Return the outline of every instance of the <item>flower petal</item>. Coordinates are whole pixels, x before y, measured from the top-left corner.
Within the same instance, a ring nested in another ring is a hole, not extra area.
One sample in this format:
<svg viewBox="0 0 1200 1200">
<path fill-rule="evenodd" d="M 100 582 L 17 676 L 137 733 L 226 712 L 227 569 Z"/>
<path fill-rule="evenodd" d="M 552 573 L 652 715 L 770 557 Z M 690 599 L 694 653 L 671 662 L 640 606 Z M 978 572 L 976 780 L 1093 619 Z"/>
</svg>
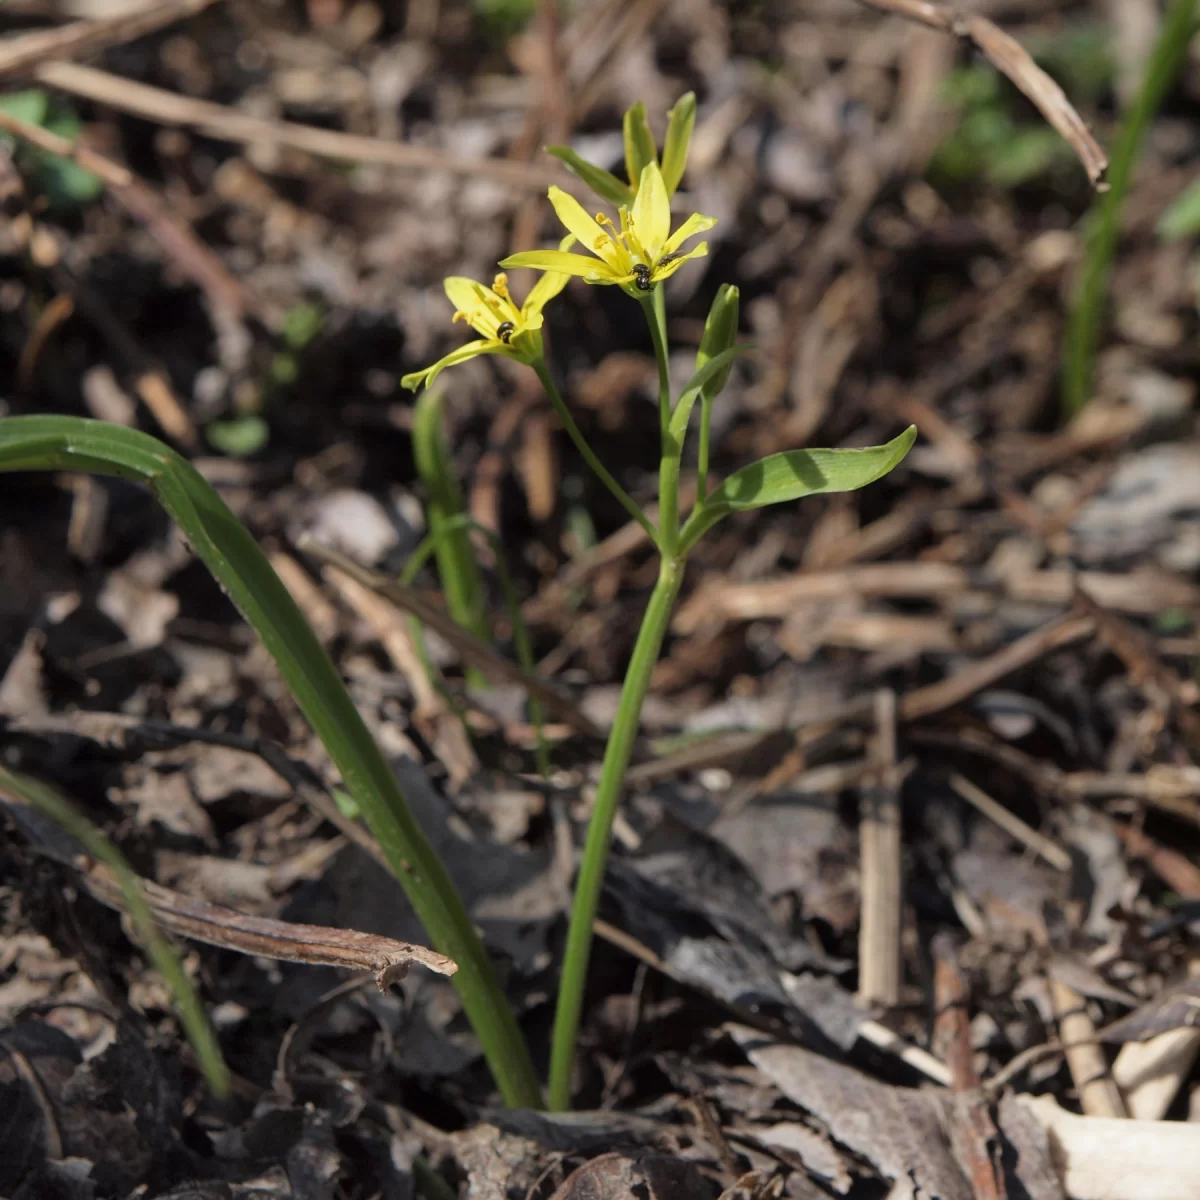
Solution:
<svg viewBox="0 0 1200 1200">
<path fill-rule="evenodd" d="M 708 249 L 706 242 L 702 242 L 692 249 L 674 258 L 668 263 L 659 266 L 653 271 L 652 278 L 655 283 L 670 277 L 689 259 L 706 256 Z"/>
<path fill-rule="evenodd" d="M 542 311 L 547 303 L 559 294 L 567 284 L 570 275 L 560 272 L 547 271 L 540 276 L 531 289 L 522 306 L 521 312 L 523 320 L 527 328 L 534 328 L 533 321 L 536 316 L 538 322 L 536 327 L 540 327 Z"/>
<path fill-rule="evenodd" d="M 468 277 L 451 276 L 444 279 L 444 291 L 457 312 L 464 313 L 470 325 L 486 338 L 494 339 L 501 319 L 492 308 L 492 304 L 503 306 L 505 302 L 489 288 Z"/>
<path fill-rule="evenodd" d="M 691 236 L 711 229 L 717 222 L 715 218 L 693 213 L 683 223 L 666 241 L 663 247 L 663 254 L 670 254 Z"/>
<path fill-rule="evenodd" d="M 612 283 L 621 278 L 621 274 L 615 271 L 604 261 L 584 255 L 560 251 L 537 250 L 517 253 L 501 261 L 500 265 L 508 269 L 527 267 L 581 277 L 591 283 Z"/>
<path fill-rule="evenodd" d="M 630 215 L 636 237 L 652 260 L 657 259 L 670 233 L 670 200 L 657 163 L 651 161 L 643 168 L 637 192 Z"/>
<path fill-rule="evenodd" d="M 575 198 L 555 186 L 551 186 L 548 192 L 549 199 L 563 225 L 578 239 L 584 249 L 607 259 L 605 252 L 612 244 L 611 237 L 583 208 Z"/>
<path fill-rule="evenodd" d="M 432 385 L 437 376 L 446 368 L 469 360 L 482 354 L 502 354 L 512 356 L 508 347 L 499 342 L 486 339 L 481 339 L 467 343 L 455 349 L 431 366 L 420 371 L 402 376 L 401 385 L 416 392 L 423 383 L 427 387 Z"/>
</svg>

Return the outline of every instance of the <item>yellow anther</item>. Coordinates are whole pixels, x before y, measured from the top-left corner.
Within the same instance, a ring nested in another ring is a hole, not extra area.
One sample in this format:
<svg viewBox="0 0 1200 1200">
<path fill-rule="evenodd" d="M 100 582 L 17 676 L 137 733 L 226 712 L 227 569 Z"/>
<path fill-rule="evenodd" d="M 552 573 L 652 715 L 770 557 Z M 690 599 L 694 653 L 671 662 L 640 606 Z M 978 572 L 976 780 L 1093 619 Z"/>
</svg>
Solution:
<svg viewBox="0 0 1200 1200">
<path fill-rule="evenodd" d="M 493 282 L 492 289 L 496 294 L 506 299 L 508 298 L 507 277 L 506 273 L 498 273 L 495 277 Z"/>
<path fill-rule="evenodd" d="M 452 324 L 461 321 L 468 321 L 469 317 L 466 312 L 459 310 L 454 313 L 452 319 Z"/>
</svg>

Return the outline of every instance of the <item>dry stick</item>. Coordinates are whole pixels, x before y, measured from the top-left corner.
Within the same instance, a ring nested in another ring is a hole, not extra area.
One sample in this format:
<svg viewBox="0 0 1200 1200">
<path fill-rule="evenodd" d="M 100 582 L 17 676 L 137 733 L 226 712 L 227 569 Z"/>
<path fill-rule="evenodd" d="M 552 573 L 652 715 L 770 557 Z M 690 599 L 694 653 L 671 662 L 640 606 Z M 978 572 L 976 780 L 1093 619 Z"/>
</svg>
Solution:
<svg viewBox="0 0 1200 1200">
<path fill-rule="evenodd" d="M 475 667 L 493 682 L 513 683 L 523 687 L 550 712 L 558 716 L 578 732 L 586 736 L 603 740 L 603 733 L 572 702 L 536 676 L 530 675 L 465 630 L 444 612 L 436 608 L 416 590 L 405 586 L 390 577 L 365 569 L 347 557 L 320 544 L 310 534 L 299 539 L 298 548 L 327 564 L 335 566 L 351 578 L 382 595 L 448 641 L 467 664 Z"/>
<path fill-rule="evenodd" d="M 955 1156 L 971 1180 L 975 1200 L 1007 1200 L 1007 1193 L 990 1151 L 999 1142 L 999 1135 L 991 1116 L 973 1062 L 967 988 L 957 962 L 953 942 L 947 934 L 941 933 L 933 938 L 935 1018 L 934 1044 L 951 1070 L 955 1104 L 949 1111 L 949 1135 Z"/>
<path fill-rule="evenodd" d="M 453 960 L 426 947 L 359 931 L 294 923 L 248 915 L 175 892 L 143 878 L 139 884 L 158 924 L 166 930 L 205 943 L 247 954 L 285 961 L 371 971 L 381 992 L 406 975 L 410 966 L 416 963 L 442 975 L 453 975 L 458 969 Z M 125 907 L 114 875 L 101 864 L 88 865 L 83 861 L 83 880 L 90 893 L 107 906 L 123 912 Z"/>
<path fill-rule="evenodd" d="M 1051 975 L 1047 980 L 1068 1065 L 1077 1090 L 1082 1108 L 1087 1115 L 1098 1117 L 1123 1117 L 1128 1116 L 1119 1090 L 1110 1073 L 1104 1052 L 1095 1041 L 1095 1028 L 1086 1011 L 1084 999 L 1065 983 Z"/>
<path fill-rule="evenodd" d="M 162 125 L 191 127 L 215 139 L 241 144 L 261 144 L 292 149 L 332 160 L 488 177 L 520 188 L 543 190 L 550 182 L 574 188 L 571 176 L 528 164 L 455 155 L 431 148 L 251 116 L 226 106 L 184 96 L 73 63 L 59 61 L 42 63 L 33 72 L 41 83 Z"/>
<path fill-rule="evenodd" d="M 1090 636 L 1093 630 L 1093 623 L 1090 618 L 1063 616 L 1013 642 L 1002 650 L 939 682 L 913 691 L 901 698 L 899 712 L 901 721 L 911 721 L 948 708 L 991 685 L 1005 676 L 1050 652 Z"/>
<path fill-rule="evenodd" d="M 877 775 L 873 785 L 865 788 L 862 795 L 863 812 L 860 821 L 861 885 L 861 918 L 859 944 L 859 998 L 866 1004 L 879 1004 L 890 1007 L 898 1003 L 901 971 L 900 923 L 902 904 L 900 809 L 896 773 L 896 699 L 893 691 L 883 688 L 874 696 L 877 733 L 875 752 Z"/>
<path fill-rule="evenodd" d="M 1131 1117 L 1141 1120 L 1157 1120 L 1164 1117 L 1200 1054 L 1200 1028 L 1192 1026 L 1168 1030 L 1144 1042 L 1127 1042 L 1119 1051 L 1112 1067 L 1112 1075 L 1123 1095 Z M 1194 978 L 1200 975 L 1200 959 L 1193 959 L 1189 965 L 1189 974 Z"/>
<path fill-rule="evenodd" d="M 463 724 L 431 679 L 412 640 L 408 619 L 387 599 L 334 566 L 325 566 L 323 575 L 341 599 L 370 626 L 393 664 L 407 680 L 414 699 L 414 718 L 455 785 L 460 786 L 480 772 L 480 765 Z"/>
<path fill-rule="evenodd" d="M 195 15 L 211 5 L 215 0 L 168 0 L 168 2 L 106 20 L 80 20 L 58 28 L 29 31 L 0 43 L 0 77 L 16 74 L 50 58 L 62 59 L 133 41 L 168 25 Z"/>
<path fill-rule="evenodd" d="M 966 801 L 1016 839 L 1040 855 L 1055 869 L 1065 872 L 1071 870 L 1071 859 L 1069 853 L 1051 839 L 1035 830 L 969 780 L 956 773 L 949 778 L 950 786 Z"/>
<path fill-rule="evenodd" d="M 867 6 L 903 17 L 973 42 L 995 67 L 1009 78 L 1031 101 L 1048 121 L 1072 147 L 1093 185 L 1100 191 L 1106 186 L 1102 182 L 1108 163 L 1107 157 L 1058 84 L 1039 67 L 1021 45 L 987 18 L 963 12 L 924 0 L 859 0 Z"/>
<path fill-rule="evenodd" d="M 1020 1096 L 1018 1101 L 1035 1115 L 1048 1132 L 1056 1166 L 1068 1196 L 1100 1200 L 1193 1200 L 1200 1195 L 1200 1126 L 1187 1121 L 1151 1122 L 1105 1119 L 1076 1115 L 1062 1110 L 1050 1096 Z"/>
</svg>

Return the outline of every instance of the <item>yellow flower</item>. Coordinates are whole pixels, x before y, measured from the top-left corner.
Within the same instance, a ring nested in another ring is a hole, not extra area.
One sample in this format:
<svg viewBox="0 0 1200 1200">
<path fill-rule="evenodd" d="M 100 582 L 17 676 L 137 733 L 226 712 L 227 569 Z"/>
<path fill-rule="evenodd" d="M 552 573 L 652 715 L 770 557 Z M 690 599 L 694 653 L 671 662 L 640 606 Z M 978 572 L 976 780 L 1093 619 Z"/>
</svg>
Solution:
<svg viewBox="0 0 1200 1200">
<path fill-rule="evenodd" d="M 672 234 L 670 230 L 670 201 L 658 164 L 651 162 L 644 166 L 632 206 L 620 208 L 620 229 L 602 213 L 593 219 L 574 198 L 552 185 L 548 196 L 560 220 L 577 240 L 595 256 L 559 251 L 532 251 L 519 253 L 500 262 L 503 268 L 529 267 L 583 277 L 589 283 L 621 285 L 629 294 L 645 293 L 679 269 L 685 260 L 707 254 L 707 242 L 682 253 L 680 249 L 686 240 L 715 226 L 715 218 L 693 214 Z"/>
<path fill-rule="evenodd" d="M 499 354 L 529 365 L 543 356 L 542 328 L 544 307 L 566 284 L 568 275 L 548 271 L 541 276 L 530 291 L 523 305 L 518 309 L 510 295 L 505 274 L 497 274 L 490 288 L 472 279 L 455 276 L 444 279 L 445 293 L 455 307 L 453 321 L 466 321 L 481 337 L 456 349 L 428 368 L 404 376 L 401 381 L 403 386 L 415 391 L 423 384 L 430 386 L 443 369 L 483 354 Z"/>
</svg>

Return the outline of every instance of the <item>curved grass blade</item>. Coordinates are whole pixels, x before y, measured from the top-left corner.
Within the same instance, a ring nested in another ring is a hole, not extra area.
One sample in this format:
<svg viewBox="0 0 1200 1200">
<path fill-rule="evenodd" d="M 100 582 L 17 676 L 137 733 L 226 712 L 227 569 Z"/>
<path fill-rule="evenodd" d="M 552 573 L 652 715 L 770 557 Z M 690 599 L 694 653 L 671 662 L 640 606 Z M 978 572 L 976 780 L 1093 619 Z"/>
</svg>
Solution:
<svg viewBox="0 0 1200 1200">
<path fill-rule="evenodd" d="M 61 416 L 32 416 L 0 419 L 0 470 L 69 470 L 119 476 L 146 484 L 190 540 L 193 547 L 264 642 L 296 699 L 341 773 L 436 948 L 459 963 L 454 983 L 507 1105 L 539 1107 L 540 1091 L 525 1043 L 471 921 L 446 870 L 414 818 L 392 770 L 367 729 L 334 666 L 254 540 L 204 478 L 174 451 L 144 433 L 96 421 Z"/>
<path fill-rule="evenodd" d="M 89 855 L 109 868 L 115 877 L 126 909 L 142 946 L 173 995 L 181 1023 L 211 1090 L 218 1097 L 228 1096 L 230 1087 L 229 1072 L 199 997 L 192 986 L 174 949 L 162 933 L 143 895 L 136 876 L 122 854 L 106 835 L 50 787 L 40 781 L 0 766 L 0 788 L 47 817 L 82 845 Z"/>
<path fill-rule="evenodd" d="M 1174 0 L 1163 18 L 1160 33 L 1148 60 L 1142 84 L 1120 127 L 1109 171 L 1109 190 L 1100 197 L 1088 227 L 1084 263 L 1065 333 L 1062 369 L 1062 407 L 1066 419 L 1078 413 L 1091 397 L 1094 360 L 1103 318 L 1113 258 L 1119 241 L 1121 216 L 1146 132 L 1187 59 L 1191 39 L 1196 30 L 1196 0 Z"/>
</svg>

